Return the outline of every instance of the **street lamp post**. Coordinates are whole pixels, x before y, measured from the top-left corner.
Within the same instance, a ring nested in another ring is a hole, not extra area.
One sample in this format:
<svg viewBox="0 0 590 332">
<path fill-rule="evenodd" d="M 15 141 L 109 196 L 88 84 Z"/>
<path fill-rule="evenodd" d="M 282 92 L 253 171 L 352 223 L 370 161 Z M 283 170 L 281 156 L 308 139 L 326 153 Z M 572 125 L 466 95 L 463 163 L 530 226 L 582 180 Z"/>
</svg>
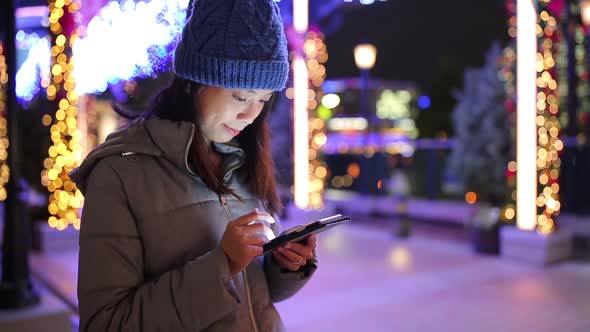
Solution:
<svg viewBox="0 0 590 332">
<path fill-rule="evenodd" d="M 373 68 L 376 61 L 377 50 L 375 46 L 371 44 L 360 44 L 355 47 L 354 52 L 355 63 L 360 72 L 361 112 L 366 117 L 370 127 L 371 126 L 373 117 L 369 99 L 369 74 L 371 69 Z"/>
<path fill-rule="evenodd" d="M 360 72 L 360 110 L 362 115 L 366 117 L 368 124 L 365 139 L 365 146 L 367 146 L 374 121 L 374 114 L 372 107 L 370 107 L 369 88 L 369 73 L 376 61 L 377 50 L 375 46 L 371 44 L 359 44 L 354 49 L 354 56 L 356 65 Z M 366 155 L 360 158 L 361 166 L 361 191 L 366 194 L 373 192 L 377 183 L 373 183 L 371 174 L 375 174 L 372 171 L 370 156 Z"/>
</svg>

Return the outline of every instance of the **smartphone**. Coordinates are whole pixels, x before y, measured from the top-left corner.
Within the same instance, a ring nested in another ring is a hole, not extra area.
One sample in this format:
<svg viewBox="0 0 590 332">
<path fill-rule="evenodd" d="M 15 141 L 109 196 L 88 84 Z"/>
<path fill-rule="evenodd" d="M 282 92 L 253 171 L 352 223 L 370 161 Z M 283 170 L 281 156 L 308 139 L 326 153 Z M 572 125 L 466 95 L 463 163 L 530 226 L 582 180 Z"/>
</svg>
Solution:
<svg viewBox="0 0 590 332">
<path fill-rule="evenodd" d="M 323 219 L 312 221 L 306 224 L 293 227 L 283 232 L 276 238 L 263 245 L 263 253 L 266 254 L 289 242 L 304 242 L 309 235 L 313 234 L 317 234 L 336 226 L 351 221 L 350 217 L 338 214 Z"/>
</svg>

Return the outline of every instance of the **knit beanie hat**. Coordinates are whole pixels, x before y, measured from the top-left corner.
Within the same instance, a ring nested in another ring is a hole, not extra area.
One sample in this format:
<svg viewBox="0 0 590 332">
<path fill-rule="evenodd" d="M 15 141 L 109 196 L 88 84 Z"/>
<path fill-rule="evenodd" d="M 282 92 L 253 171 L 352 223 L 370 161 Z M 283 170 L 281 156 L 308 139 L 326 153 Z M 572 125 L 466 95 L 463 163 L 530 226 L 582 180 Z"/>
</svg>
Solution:
<svg viewBox="0 0 590 332">
<path fill-rule="evenodd" d="M 183 30 L 181 38 L 176 48 L 174 59 L 174 71 L 180 77 L 203 84 L 227 88 L 281 90 L 285 87 L 289 72 L 287 44 L 278 7 L 273 0 L 194 0 L 192 12 Z"/>
</svg>

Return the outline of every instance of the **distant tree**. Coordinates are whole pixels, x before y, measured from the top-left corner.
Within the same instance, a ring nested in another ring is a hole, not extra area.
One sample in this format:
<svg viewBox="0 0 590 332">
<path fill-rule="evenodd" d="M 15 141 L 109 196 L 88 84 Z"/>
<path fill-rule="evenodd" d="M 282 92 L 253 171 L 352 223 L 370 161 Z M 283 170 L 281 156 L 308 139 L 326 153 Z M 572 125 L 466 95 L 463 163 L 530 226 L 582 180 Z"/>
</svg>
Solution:
<svg viewBox="0 0 590 332">
<path fill-rule="evenodd" d="M 506 99 L 504 85 L 499 76 L 502 54 L 502 50 L 499 44 L 495 43 L 487 53 L 486 62 L 483 68 L 465 70 L 463 90 L 455 93 L 458 102 L 452 116 L 456 139 L 454 147 L 449 158 L 448 171 L 459 178 L 464 190 L 476 192 L 480 200 L 488 201 L 494 205 L 500 205 L 506 197 L 506 168 L 510 158 L 511 134 L 510 130 L 509 115 L 504 105 Z"/>
</svg>

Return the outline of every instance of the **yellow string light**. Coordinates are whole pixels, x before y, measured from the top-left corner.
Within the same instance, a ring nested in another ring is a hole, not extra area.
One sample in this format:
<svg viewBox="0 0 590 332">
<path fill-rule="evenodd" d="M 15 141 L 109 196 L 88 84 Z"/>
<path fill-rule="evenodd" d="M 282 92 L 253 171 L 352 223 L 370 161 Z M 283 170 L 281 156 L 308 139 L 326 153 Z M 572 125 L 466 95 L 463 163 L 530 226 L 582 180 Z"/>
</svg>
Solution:
<svg viewBox="0 0 590 332">
<path fill-rule="evenodd" d="M 5 186 L 8 182 L 10 172 L 7 163 L 8 151 L 7 151 L 9 142 L 7 135 L 7 122 L 6 118 L 7 106 L 7 97 L 6 92 L 8 79 L 6 58 L 4 54 L 4 47 L 0 42 L 0 201 L 5 201 L 7 197 L 7 191 Z"/>
<path fill-rule="evenodd" d="M 536 67 L 538 72 L 537 85 L 539 92 L 537 96 L 537 116 L 538 137 L 537 160 L 539 191 L 537 203 L 540 212 L 537 216 L 537 231 L 542 234 L 552 233 L 555 229 L 555 218 L 559 213 L 561 206 L 559 199 L 559 186 L 558 181 L 561 162 L 559 154 L 563 147 L 563 143 L 559 138 L 560 125 L 557 117 L 559 110 L 558 83 L 555 77 L 556 73 L 555 67 L 556 61 L 554 55 L 557 45 L 553 42 L 552 38 L 558 28 L 556 20 L 547 10 L 550 0 L 540 3 L 540 19 L 537 29 L 539 38 L 539 48 Z"/>
<path fill-rule="evenodd" d="M 51 192 L 48 208 L 50 215 L 48 222 L 51 227 L 61 230 L 65 229 L 71 225 L 76 229 L 80 228 L 79 210 L 82 206 L 83 196 L 70 179 L 68 173 L 80 164 L 81 156 L 81 147 L 79 143 L 81 134 L 77 127 L 78 99 L 74 89 L 75 81 L 72 73 L 74 58 L 70 56 L 72 44 L 78 37 L 75 31 L 71 36 L 62 35 L 62 27 L 61 23 L 66 9 L 71 16 L 80 8 L 80 3 L 70 0 L 49 0 L 50 20 L 50 28 L 54 35 L 54 44 L 51 49 L 52 61 L 50 85 L 46 89 L 47 99 L 56 100 L 58 105 L 54 118 L 43 120 L 51 125 L 50 132 L 53 143 L 48 152 L 49 156 L 44 162 L 45 169 L 41 175 L 42 184 Z"/>
<path fill-rule="evenodd" d="M 327 164 L 320 160 L 320 151 L 327 139 L 325 132 L 325 122 L 317 116 L 316 110 L 319 105 L 323 93 L 321 89 L 326 76 L 325 63 L 328 59 L 328 54 L 323 34 L 311 31 L 306 34 L 306 40 L 304 44 L 304 51 L 306 55 L 310 84 L 308 109 L 310 110 L 309 117 L 309 173 L 309 196 L 310 208 L 315 209 L 319 209 L 323 207 L 323 194 L 325 186 L 325 180 L 327 173 Z"/>
</svg>

